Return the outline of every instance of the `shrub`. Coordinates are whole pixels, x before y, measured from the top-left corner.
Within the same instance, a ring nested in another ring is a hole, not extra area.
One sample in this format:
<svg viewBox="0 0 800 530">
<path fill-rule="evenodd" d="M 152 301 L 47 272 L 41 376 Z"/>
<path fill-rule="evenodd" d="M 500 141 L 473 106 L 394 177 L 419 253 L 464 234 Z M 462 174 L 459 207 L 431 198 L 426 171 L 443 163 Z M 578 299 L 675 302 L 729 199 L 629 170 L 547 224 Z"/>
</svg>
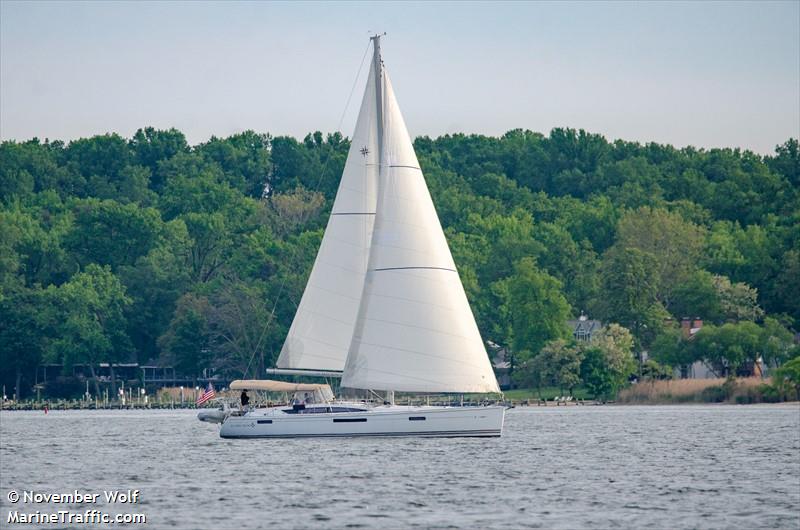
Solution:
<svg viewBox="0 0 800 530">
<path fill-rule="evenodd" d="M 773 385 L 777 392 L 792 399 L 800 400 L 800 356 L 783 364 L 780 368 L 776 369 L 772 377 Z"/>
<path fill-rule="evenodd" d="M 713 386 L 705 388 L 700 394 L 699 398 L 700 397 L 699 401 L 715 403 L 724 402 L 728 396 L 728 392 L 725 387 L 725 384 L 718 386 Z"/>
</svg>

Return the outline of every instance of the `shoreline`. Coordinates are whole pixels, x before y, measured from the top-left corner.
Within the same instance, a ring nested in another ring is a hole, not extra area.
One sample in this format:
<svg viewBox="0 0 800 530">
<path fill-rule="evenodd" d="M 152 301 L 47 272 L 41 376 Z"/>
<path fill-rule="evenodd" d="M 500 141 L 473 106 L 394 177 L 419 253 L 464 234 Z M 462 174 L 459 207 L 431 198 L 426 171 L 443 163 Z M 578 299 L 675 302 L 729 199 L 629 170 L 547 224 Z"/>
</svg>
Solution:
<svg viewBox="0 0 800 530">
<path fill-rule="evenodd" d="M 507 402 L 508 408 L 531 409 L 547 408 L 552 409 L 559 409 L 565 407 L 633 407 L 704 406 L 729 406 L 733 407 L 752 406 L 800 406 L 800 400 L 788 400 L 777 402 L 760 402 L 738 403 L 733 401 L 711 402 L 692 401 L 678 402 L 661 401 L 639 402 L 621 402 L 617 401 L 601 402 L 588 401 L 580 403 L 573 402 L 566 404 L 557 404 L 550 402 L 543 404 L 520 402 Z M 47 412 L 116 411 L 129 411 L 133 412 L 152 411 L 187 411 L 213 410 L 217 407 L 174 406 L 129 406 L 85 407 L 48 407 Z M 4 406 L 0 408 L 0 412 L 44 412 L 44 407 L 21 406 L 17 407 Z M 470 407 L 478 407 L 482 405 L 464 405 Z"/>
</svg>

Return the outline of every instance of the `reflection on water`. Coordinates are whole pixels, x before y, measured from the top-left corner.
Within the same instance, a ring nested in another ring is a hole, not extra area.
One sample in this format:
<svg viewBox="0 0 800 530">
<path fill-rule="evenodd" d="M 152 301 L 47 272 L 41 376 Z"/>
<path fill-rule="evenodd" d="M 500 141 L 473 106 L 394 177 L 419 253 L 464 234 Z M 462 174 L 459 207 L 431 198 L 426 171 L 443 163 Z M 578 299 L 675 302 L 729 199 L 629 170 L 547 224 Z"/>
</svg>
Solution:
<svg viewBox="0 0 800 530">
<path fill-rule="evenodd" d="M 383 439 L 222 440 L 216 426 L 198 422 L 190 411 L 0 412 L 0 517 L 5 525 L 10 505 L 5 496 L 10 489 L 65 493 L 76 489 L 92 493 L 112 489 L 141 489 L 142 502 L 132 510 L 147 513 L 149 528 L 529 528 L 697 528 L 800 528 L 800 405 L 761 406 L 579 407 L 515 409 L 507 414 L 504 436 L 499 439 Z M 54 512 L 64 505 L 51 505 Z"/>
</svg>

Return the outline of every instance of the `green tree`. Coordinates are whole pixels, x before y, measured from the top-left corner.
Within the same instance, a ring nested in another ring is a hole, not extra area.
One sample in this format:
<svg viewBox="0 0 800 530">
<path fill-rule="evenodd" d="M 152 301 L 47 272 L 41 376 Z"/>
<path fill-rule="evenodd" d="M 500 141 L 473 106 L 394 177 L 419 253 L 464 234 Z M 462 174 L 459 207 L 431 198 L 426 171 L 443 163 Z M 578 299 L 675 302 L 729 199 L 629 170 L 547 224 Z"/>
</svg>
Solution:
<svg viewBox="0 0 800 530">
<path fill-rule="evenodd" d="M 682 284 L 674 291 L 673 304 L 673 314 L 676 318 L 700 316 L 707 321 L 719 323 L 744 320 L 757 321 L 764 317 L 764 312 L 759 305 L 757 299 L 757 290 L 742 282 L 733 283 L 726 276 L 710 274 L 706 271 L 698 269 Z"/>
<path fill-rule="evenodd" d="M 636 341 L 637 350 L 646 349 L 663 328 L 665 320 L 669 315 L 658 300 L 657 292 L 660 281 L 656 257 L 648 252 L 633 248 L 625 248 L 615 244 L 605 253 L 601 266 L 601 299 L 597 301 L 595 309 L 601 318 L 606 321 L 617 322 L 631 330 Z"/>
<path fill-rule="evenodd" d="M 523 258 L 516 265 L 514 275 L 496 284 L 496 289 L 503 299 L 503 308 L 511 323 L 513 340 L 512 344 L 515 351 L 526 351 L 538 352 L 548 341 L 566 337 L 568 333 L 566 322 L 570 313 L 569 305 L 561 292 L 561 282 L 538 269 L 533 258 Z"/>
<path fill-rule="evenodd" d="M 0 364 L 3 368 L 0 380 L 14 389 L 16 399 L 22 399 L 33 382 L 30 376 L 42 360 L 44 345 L 44 331 L 42 323 L 41 314 L 46 305 L 40 289 L 30 289 L 19 286 L 10 290 L 7 289 L 0 299 Z M 23 382 L 27 383 L 24 387 Z"/>
<path fill-rule="evenodd" d="M 645 380 L 668 380 L 673 378 L 673 370 L 669 365 L 664 365 L 653 359 L 648 359 L 643 363 L 641 371 L 642 379 Z"/>
<path fill-rule="evenodd" d="M 683 219 L 679 214 L 656 208 L 644 207 L 628 213 L 620 220 L 615 246 L 625 249 L 636 249 L 653 257 L 649 265 L 652 269 L 651 277 L 654 282 L 655 298 L 665 309 L 670 310 L 675 288 L 683 283 L 697 267 L 705 238 L 705 231 L 700 227 Z"/>
<path fill-rule="evenodd" d="M 70 281 L 58 287 L 49 286 L 46 293 L 50 300 L 49 325 L 53 332 L 48 345 L 49 356 L 52 361 L 61 361 L 67 369 L 76 363 L 89 365 L 94 382 L 96 394 L 100 392 L 95 370 L 100 362 L 113 363 L 123 361 L 130 355 L 132 348 L 126 332 L 127 323 L 124 315 L 125 307 L 131 303 L 123 285 L 108 267 L 90 264 L 83 271 L 73 276 Z"/>
<path fill-rule="evenodd" d="M 152 127 L 137 130 L 129 144 L 138 164 L 149 168 L 153 176 L 150 183 L 153 189 L 157 191 L 162 190 L 165 184 L 167 173 L 161 170 L 160 163 L 169 160 L 179 154 L 188 152 L 189 148 L 183 133 L 173 128 L 168 130 L 158 130 Z"/>
<path fill-rule="evenodd" d="M 207 158 L 214 161 L 222 168 L 228 182 L 243 193 L 255 198 L 260 198 L 267 195 L 270 189 L 269 178 L 271 168 L 269 147 L 270 139 L 268 135 L 256 133 L 252 131 L 246 131 L 223 139 L 212 137 L 210 141 L 198 147 L 198 151 Z"/>
<path fill-rule="evenodd" d="M 757 290 L 741 282 L 733 283 L 727 278 L 723 276 L 714 275 L 712 281 L 716 291 L 722 313 L 726 319 L 735 321 L 746 320 L 755 321 L 760 319 L 764 316 L 764 312 L 759 306 L 757 300 Z"/>
<path fill-rule="evenodd" d="M 800 355 L 787 362 L 779 368 L 775 370 L 772 376 L 772 385 L 777 388 L 780 392 L 792 395 L 794 400 L 800 400 Z"/>
<path fill-rule="evenodd" d="M 234 207 L 241 202 L 242 197 L 240 192 L 232 187 L 225 181 L 220 167 L 215 163 L 210 163 L 197 154 L 181 154 L 159 165 L 161 170 L 166 176 L 166 183 L 160 197 L 159 207 L 165 219 L 170 220 L 182 214 L 191 213 L 214 213 Z"/>
<path fill-rule="evenodd" d="M 680 329 L 674 328 L 665 328 L 657 337 L 653 342 L 650 352 L 653 358 L 658 362 L 667 366 L 676 367 L 689 365 L 698 360 L 696 356 L 698 352 L 688 344 L 684 338 Z"/>
<path fill-rule="evenodd" d="M 556 386 L 560 388 L 562 393 L 567 388 L 571 395 L 575 387 L 581 383 L 580 371 L 584 353 L 580 347 L 563 339 L 556 339 L 545 344 L 538 353 L 520 363 L 514 373 L 514 377 L 518 384 L 525 386 L 531 386 L 540 390 L 544 386 Z"/>
<path fill-rule="evenodd" d="M 777 312 L 785 312 L 794 320 L 795 326 L 800 325 L 800 284 L 797 280 L 800 276 L 800 251 L 796 248 L 786 251 L 783 255 L 780 262 L 779 271 L 773 281 L 766 288 L 770 290 L 766 295 L 770 306 Z"/>
<path fill-rule="evenodd" d="M 785 177 L 789 182 L 795 186 L 800 185 L 800 143 L 797 138 L 789 138 L 785 143 L 777 146 L 775 150 L 776 155 L 773 157 L 767 157 L 766 161 L 770 168 L 777 173 Z"/>
<path fill-rule="evenodd" d="M 165 224 L 158 242 L 146 255 L 141 257 L 132 265 L 122 267 L 119 271 L 119 275 L 132 302 L 126 309 L 126 317 L 128 324 L 128 334 L 137 353 L 137 360 L 142 363 L 159 358 L 160 352 L 157 343 L 158 338 L 165 332 L 174 314 L 177 300 L 192 286 L 190 265 L 192 244 L 185 223 L 178 218 Z"/>
<path fill-rule="evenodd" d="M 709 325 L 705 326 L 696 333 L 691 343 L 695 358 L 704 359 L 709 365 L 714 367 L 720 376 L 736 375 L 738 369 L 747 363 L 753 364 L 760 355 L 762 332 L 758 325 L 752 322 L 745 321 L 737 323 L 727 323 L 718 327 Z"/>
<path fill-rule="evenodd" d="M 133 155 L 126 140 L 115 133 L 110 134 L 99 135 L 88 138 L 81 138 L 70 142 L 61 154 L 63 164 L 67 166 L 71 171 L 80 175 L 88 181 L 93 177 L 107 181 L 117 181 L 121 171 L 127 166 L 133 163 Z M 86 192 L 91 195 L 91 189 L 87 187 Z"/>
<path fill-rule="evenodd" d="M 250 284 L 231 278 L 231 281 L 220 286 L 211 294 L 207 313 L 208 333 L 216 355 L 214 367 L 238 374 L 263 374 L 266 367 L 272 365 L 276 357 L 276 343 L 280 343 L 285 336 L 285 330 L 270 318 L 272 306 L 267 287 L 263 282 L 254 282 Z"/>
<path fill-rule="evenodd" d="M 28 141 L 19 143 L 10 141 L 0 143 L 0 201 L 8 202 L 14 197 L 21 199 L 33 193 L 39 193 L 46 190 L 56 190 L 61 197 L 74 195 L 81 196 L 85 192 L 86 180 L 81 174 L 77 173 L 75 167 L 61 164 L 59 159 L 63 156 L 63 145 L 59 142 L 41 142 L 35 138 Z"/>
<path fill-rule="evenodd" d="M 163 225 L 158 211 L 152 208 L 142 208 L 134 204 L 121 204 L 112 200 L 85 199 L 73 203 L 74 221 L 68 233 L 64 235 L 64 245 L 71 253 L 79 264 L 84 266 L 92 263 L 111 266 L 115 272 L 120 266 L 133 264 L 139 257 L 147 254 L 158 241 Z"/>
<path fill-rule="evenodd" d="M 600 399 L 607 399 L 615 395 L 618 390 L 627 383 L 629 377 L 636 370 L 636 365 L 633 355 L 633 337 L 627 329 L 617 324 L 612 323 L 602 330 L 589 344 L 580 344 L 584 354 L 580 369 L 580 377 L 595 398 Z"/>
<path fill-rule="evenodd" d="M 18 203 L 4 210 L 0 210 L 0 228 L 2 241 L 5 248 L 3 254 L 13 262 L 13 269 L 25 286 L 44 285 L 65 280 L 71 268 L 66 254 L 61 245 L 64 234 L 68 229 L 69 223 L 68 219 L 61 219 L 48 226 L 38 219 L 40 213 L 34 209 L 22 209 Z"/>
<path fill-rule="evenodd" d="M 720 323 L 725 320 L 725 315 L 721 300 L 719 287 L 723 281 L 715 279 L 719 277 L 701 269 L 697 269 L 687 277 L 685 281 L 676 287 L 674 291 L 671 312 L 678 320 L 684 317 L 701 317 L 706 321 Z"/>
<path fill-rule="evenodd" d="M 112 199 L 122 203 L 139 203 L 143 205 L 151 205 L 156 201 L 156 195 L 149 189 L 150 169 L 146 167 L 135 165 L 128 165 L 121 169 L 114 180 L 109 180 L 102 176 L 94 175 L 89 177 L 87 186 L 92 197 L 103 199 Z"/>
<path fill-rule="evenodd" d="M 584 356 L 580 365 L 580 378 L 591 394 L 596 399 L 600 399 L 604 400 L 609 398 L 614 394 L 615 390 L 613 382 L 613 377 L 607 366 L 605 357 L 602 350 L 597 347 L 585 347 L 583 351 Z"/>
<path fill-rule="evenodd" d="M 207 319 L 210 308 L 207 298 L 188 293 L 178 301 L 174 316 L 168 328 L 158 341 L 162 352 L 161 363 L 175 367 L 181 374 L 190 375 L 196 381 L 204 369 L 210 368 L 213 357 L 213 353 L 210 349 L 211 340 L 208 327 Z"/>
<path fill-rule="evenodd" d="M 759 341 L 759 353 L 761 353 L 764 363 L 768 366 L 777 366 L 800 354 L 800 347 L 794 342 L 794 334 L 783 326 L 779 321 L 768 316 L 764 321 Z"/>
<path fill-rule="evenodd" d="M 272 194 L 267 201 L 267 206 L 264 211 L 265 221 L 275 232 L 285 235 L 295 233 L 299 230 L 319 227 L 323 226 L 320 215 L 326 202 L 323 195 L 317 192 L 310 192 L 302 188 L 298 188 L 289 192 Z"/>
<path fill-rule="evenodd" d="M 196 282 L 207 282 L 217 275 L 228 260 L 233 247 L 232 234 L 224 216 L 220 213 L 188 213 L 180 219 L 185 223 L 191 240 L 190 255 L 190 271 L 192 280 Z"/>
</svg>

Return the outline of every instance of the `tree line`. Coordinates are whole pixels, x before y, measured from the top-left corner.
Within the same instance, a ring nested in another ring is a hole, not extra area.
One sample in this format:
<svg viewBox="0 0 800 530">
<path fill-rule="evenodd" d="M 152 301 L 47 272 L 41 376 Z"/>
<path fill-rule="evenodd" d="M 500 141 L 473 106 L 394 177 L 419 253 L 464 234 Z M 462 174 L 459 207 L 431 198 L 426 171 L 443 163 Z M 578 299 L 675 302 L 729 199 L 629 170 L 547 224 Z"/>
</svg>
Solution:
<svg viewBox="0 0 800 530">
<path fill-rule="evenodd" d="M 598 134 L 559 128 L 545 134 L 513 129 L 501 137 L 462 134 L 416 138 L 415 147 L 483 337 L 508 349 L 519 384 L 535 385 L 556 382 L 556 365 L 576 366 L 581 381 L 608 395 L 631 375 L 666 374 L 669 368 L 703 359 L 724 375 L 735 373 L 760 358 L 774 368 L 799 355 L 792 334 L 800 322 L 800 156 L 797 139 L 789 139 L 767 157 L 739 149 L 701 149 L 608 140 Z M 157 362 L 194 377 L 205 371 L 232 377 L 258 374 L 274 363 L 294 314 L 319 245 L 349 147 L 349 140 L 339 134 L 312 133 L 302 140 L 249 131 L 191 146 L 180 131 L 145 128 L 128 140 L 114 133 L 71 141 L 7 141 L 0 144 L 0 358 L 2 383 L 28 396 L 40 363 L 83 364 L 93 371 L 102 362 Z M 601 341 L 590 347 L 575 344 L 564 322 L 582 312 L 609 324 Z M 690 341 L 679 333 L 679 320 L 686 317 L 701 317 L 707 324 Z"/>
</svg>

